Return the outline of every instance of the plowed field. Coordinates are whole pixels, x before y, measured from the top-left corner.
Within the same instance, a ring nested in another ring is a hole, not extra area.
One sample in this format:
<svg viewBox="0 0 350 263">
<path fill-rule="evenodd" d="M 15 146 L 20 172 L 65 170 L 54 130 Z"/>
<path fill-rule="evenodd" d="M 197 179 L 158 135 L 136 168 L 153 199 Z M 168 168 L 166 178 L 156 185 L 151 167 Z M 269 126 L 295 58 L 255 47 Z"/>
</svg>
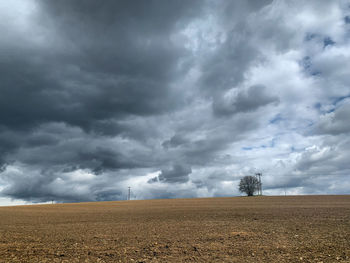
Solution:
<svg viewBox="0 0 350 263">
<path fill-rule="evenodd" d="M 222 198 L 130 201 L 21 206 L 11 207 L 0 207 L 0 262 L 241 262 L 350 262 L 350 196 L 288 196 L 286 197 L 244 197 Z"/>
</svg>

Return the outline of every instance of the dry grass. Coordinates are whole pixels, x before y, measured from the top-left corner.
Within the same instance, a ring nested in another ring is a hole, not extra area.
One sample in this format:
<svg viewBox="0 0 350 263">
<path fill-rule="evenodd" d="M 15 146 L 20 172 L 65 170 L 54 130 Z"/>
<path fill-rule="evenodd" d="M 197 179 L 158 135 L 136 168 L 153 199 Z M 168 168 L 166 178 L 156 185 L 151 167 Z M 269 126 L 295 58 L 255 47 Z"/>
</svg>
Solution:
<svg viewBox="0 0 350 263">
<path fill-rule="evenodd" d="M 248 197 L 134 201 L 44 205 L 30 206 L 0 207 L 0 262 L 325 262 L 350 262 L 350 196 L 297 196 L 295 197 Z"/>
</svg>

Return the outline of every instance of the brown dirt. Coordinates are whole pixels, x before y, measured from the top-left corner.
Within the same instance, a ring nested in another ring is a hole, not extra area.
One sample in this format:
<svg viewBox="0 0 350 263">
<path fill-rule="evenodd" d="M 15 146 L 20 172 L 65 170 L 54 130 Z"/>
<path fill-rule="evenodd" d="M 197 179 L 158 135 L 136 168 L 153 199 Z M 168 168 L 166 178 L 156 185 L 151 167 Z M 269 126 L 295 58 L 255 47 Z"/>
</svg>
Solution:
<svg viewBox="0 0 350 263">
<path fill-rule="evenodd" d="M 248 197 L 132 201 L 20 206 L 0 208 L 0 262 L 241 262 L 350 262 L 350 196 L 295 196 L 293 197 Z"/>
</svg>

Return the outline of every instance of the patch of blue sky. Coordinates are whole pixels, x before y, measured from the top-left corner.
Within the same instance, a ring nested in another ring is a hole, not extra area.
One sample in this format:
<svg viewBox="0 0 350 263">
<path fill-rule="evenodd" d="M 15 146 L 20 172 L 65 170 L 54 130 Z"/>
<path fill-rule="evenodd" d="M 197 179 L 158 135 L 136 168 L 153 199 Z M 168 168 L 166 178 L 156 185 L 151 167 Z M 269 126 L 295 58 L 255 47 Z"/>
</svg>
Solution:
<svg viewBox="0 0 350 263">
<path fill-rule="evenodd" d="M 309 56 L 305 56 L 300 62 L 299 64 L 303 67 L 304 70 L 309 70 L 311 68 L 312 64 L 311 58 Z"/>
<path fill-rule="evenodd" d="M 270 120 L 269 121 L 270 124 L 276 124 L 282 121 L 283 120 L 284 120 L 281 116 L 281 114 L 278 114 L 276 115 Z"/>
<path fill-rule="evenodd" d="M 321 110 L 322 106 L 323 105 L 319 102 L 318 102 L 314 104 L 313 107 L 318 110 Z"/>
<path fill-rule="evenodd" d="M 321 74 L 321 72 L 319 71 L 312 71 L 310 74 L 313 76 L 320 76 Z"/>
<path fill-rule="evenodd" d="M 326 48 L 328 46 L 332 46 L 336 44 L 336 43 L 331 37 L 318 34 L 312 33 L 306 33 L 304 40 L 308 42 L 309 41 L 315 41 L 323 44 L 323 48 Z M 345 17 L 346 22 L 350 18 L 346 19 Z"/>
<path fill-rule="evenodd" d="M 336 44 L 335 40 L 334 42 L 330 37 L 325 37 L 323 40 L 323 47 L 326 48 L 328 46 L 332 46 Z"/>
<path fill-rule="evenodd" d="M 349 15 L 344 17 L 344 21 L 346 24 L 350 24 L 350 16 Z"/>
<path fill-rule="evenodd" d="M 275 138 L 273 139 L 267 144 L 263 144 L 259 146 L 250 146 L 242 147 L 241 149 L 245 151 L 250 151 L 256 149 L 260 149 L 273 148 L 275 145 L 275 141 L 276 139 Z"/>
<path fill-rule="evenodd" d="M 333 104 L 331 105 L 327 104 L 323 104 L 319 102 L 318 102 L 314 104 L 313 107 L 315 109 L 321 114 L 327 114 L 332 112 L 336 109 L 335 108 Z"/>
<path fill-rule="evenodd" d="M 310 56 L 305 56 L 299 63 L 299 64 L 307 74 L 314 76 L 317 76 L 321 75 L 321 72 L 316 70 L 313 70 L 312 65 L 312 60 Z"/>
<path fill-rule="evenodd" d="M 245 151 L 248 151 L 253 150 L 253 147 L 242 147 L 241 149 Z"/>
<path fill-rule="evenodd" d="M 346 99 L 350 98 L 350 94 L 347 95 L 338 97 L 336 97 L 332 98 L 332 105 L 336 106 L 336 105 L 340 103 Z"/>
<path fill-rule="evenodd" d="M 306 120 L 306 125 L 305 125 L 307 128 L 312 126 L 316 123 L 314 121 L 310 120 Z"/>
<path fill-rule="evenodd" d="M 305 41 L 310 41 L 314 39 L 320 35 L 313 33 L 306 33 L 305 38 L 304 37 Z"/>
</svg>

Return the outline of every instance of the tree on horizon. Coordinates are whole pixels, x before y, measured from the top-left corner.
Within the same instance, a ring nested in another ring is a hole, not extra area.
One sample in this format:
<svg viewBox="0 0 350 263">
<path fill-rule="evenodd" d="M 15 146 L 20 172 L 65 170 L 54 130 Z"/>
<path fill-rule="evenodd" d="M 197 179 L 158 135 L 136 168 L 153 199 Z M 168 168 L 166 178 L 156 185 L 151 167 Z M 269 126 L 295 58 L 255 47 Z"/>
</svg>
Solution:
<svg viewBox="0 0 350 263">
<path fill-rule="evenodd" d="M 248 195 L 246 196 L 253 196 L 256 191 L 257 191 L 259 186 L 259 182 L 257 178 L 254 176 L 245 176 L 240 180 L 239 187 L 239 191 Z"/>
</svg>

